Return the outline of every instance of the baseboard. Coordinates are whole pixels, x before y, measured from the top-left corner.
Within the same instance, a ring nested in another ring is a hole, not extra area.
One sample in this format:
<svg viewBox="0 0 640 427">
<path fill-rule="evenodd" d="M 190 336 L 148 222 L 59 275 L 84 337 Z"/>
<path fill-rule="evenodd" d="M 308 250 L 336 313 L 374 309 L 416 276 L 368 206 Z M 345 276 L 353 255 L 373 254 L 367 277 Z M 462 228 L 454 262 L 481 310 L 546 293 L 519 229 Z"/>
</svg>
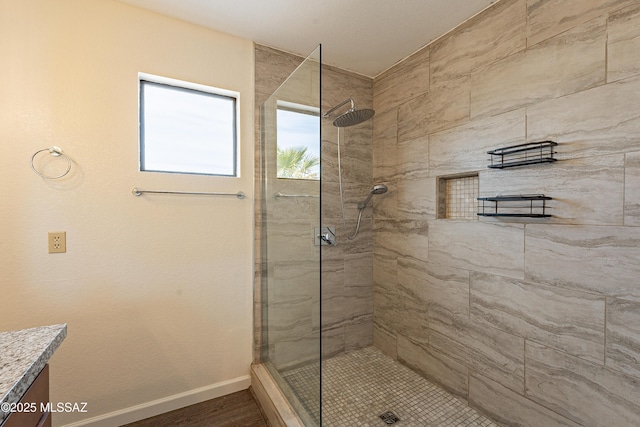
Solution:
<svg viewBox="0 0 640 427">
<path fill-rule="evenodd" d="M 118 426 L 137 421 L 171 411 L 236 392 L 248 389 L 251 382 L 251 377 L 247 375 L 189 391 L 116 411 L 69 424 L 61 427 L 109 427 Z"/>
</svg>

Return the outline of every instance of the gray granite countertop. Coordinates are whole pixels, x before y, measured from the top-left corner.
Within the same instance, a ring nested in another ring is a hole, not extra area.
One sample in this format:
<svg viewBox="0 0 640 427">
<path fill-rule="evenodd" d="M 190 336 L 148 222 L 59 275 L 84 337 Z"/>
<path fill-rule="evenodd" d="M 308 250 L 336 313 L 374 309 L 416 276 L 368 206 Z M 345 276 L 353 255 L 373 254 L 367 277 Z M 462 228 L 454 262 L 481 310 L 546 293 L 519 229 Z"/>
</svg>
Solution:
<svg viewBox="0 0 640 427">
<path fill-rule="evenodd" d="M 49 360 L 55 351 L 67 335 L 67 324 L 61 324 L 7 332 L 0 332 L 0 406 L 4 403 L 14 403 L 19 402 L 23 395 Z M 0 409 L 0 425 L 9 414 Z"/>
</svg>

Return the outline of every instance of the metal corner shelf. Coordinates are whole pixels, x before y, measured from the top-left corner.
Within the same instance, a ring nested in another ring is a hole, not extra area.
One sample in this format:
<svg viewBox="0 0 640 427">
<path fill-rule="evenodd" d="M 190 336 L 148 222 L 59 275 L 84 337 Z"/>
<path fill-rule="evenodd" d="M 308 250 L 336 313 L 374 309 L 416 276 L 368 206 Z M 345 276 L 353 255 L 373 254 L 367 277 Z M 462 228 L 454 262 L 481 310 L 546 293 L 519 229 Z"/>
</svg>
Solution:
<svg viewBox="0 0 640 427">
<path fill-rule="evenodd" d="M 554 157 L 555 152 L 554 147 L 558 145 L 555 141 L 546 141 L 525 143 L 491 150 L 487 152 L 490 156 L 488 168 L 499 169 L 529 165 L 541 163 L 551 163 L 558 160 Z"/>
<path fill-rule="evenodd" d="M 531 194 L 527 195 L 509 195 L 489 197 L 480 197 L 476 199 L 481 202 L 477 216 L 496 217 L 544 218 L 553 216 L 545 211 L 549 208 L 545 205 L 547 200 L 552 200 L 552 198 L 541 194 Z M 489 206 L 486 202 L 492 202 Z"/>
</svg>

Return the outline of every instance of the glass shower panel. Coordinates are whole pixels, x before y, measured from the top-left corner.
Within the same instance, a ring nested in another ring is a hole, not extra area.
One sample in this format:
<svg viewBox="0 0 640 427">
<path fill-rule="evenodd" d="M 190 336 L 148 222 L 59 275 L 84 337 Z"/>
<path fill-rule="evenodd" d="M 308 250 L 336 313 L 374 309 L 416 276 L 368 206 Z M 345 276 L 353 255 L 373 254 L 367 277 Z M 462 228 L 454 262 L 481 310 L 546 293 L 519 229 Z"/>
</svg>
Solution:
<svg viewBox="0 0 640 427">
<path fill-rule="evenodd" d="M 262 191 L 261 198 L 262 316 L 262 361 L 306 426 L 320 425 L 320 252 L 315 240 L 316 228 L 320 226 L 320 188 L 319 171 L 320 149 L 320 80 L 321 74 L 319 45 L 268 99 L 260 108 L 261 150 L 261 175 Z"/>
</svg>

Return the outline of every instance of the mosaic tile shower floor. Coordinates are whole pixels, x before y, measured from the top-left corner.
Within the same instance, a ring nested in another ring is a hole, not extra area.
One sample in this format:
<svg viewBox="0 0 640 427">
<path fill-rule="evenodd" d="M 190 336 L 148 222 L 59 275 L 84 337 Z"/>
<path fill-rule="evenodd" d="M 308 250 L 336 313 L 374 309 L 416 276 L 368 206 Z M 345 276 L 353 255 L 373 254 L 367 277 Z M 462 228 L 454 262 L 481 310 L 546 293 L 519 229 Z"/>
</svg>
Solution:
<svg viewBox="0 0 640 427">
<path fill-rule="evenodd" d="M 471 408 L 464 402 L 385 355 L 373 346 L 364 349 L 329 359 L 323 362 L 323 418 L 322 427 L 383 427 L 387 425 L 379 416 L 388 411 L 394 412 L 400 420 L 393 425 L 400 427 L 498 427 L 498 425 Z M 289 371 L 283 375 L 297 394 L 304 396 L 306 402 L 317 402 L 308 408 L 314 419 L 319 419 L 318 385 L 317 364 Z"/>
</svg>

